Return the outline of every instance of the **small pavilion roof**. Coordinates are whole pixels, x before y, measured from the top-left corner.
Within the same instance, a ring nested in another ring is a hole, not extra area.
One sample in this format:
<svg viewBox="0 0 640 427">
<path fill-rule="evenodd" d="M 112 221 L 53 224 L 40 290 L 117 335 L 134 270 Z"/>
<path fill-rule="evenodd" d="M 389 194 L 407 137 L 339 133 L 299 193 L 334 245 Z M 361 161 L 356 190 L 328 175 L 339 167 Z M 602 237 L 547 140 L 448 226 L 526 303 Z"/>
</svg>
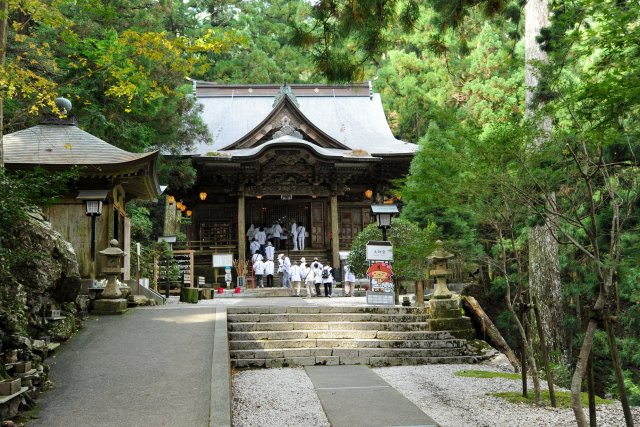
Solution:
<svg viewBox="0 0 640 427">
<path fill-rule="evenodd" d="M 132 153 L 114 146 L 74 125 L 42 124 L 9 134 L 4 136 L 4 150 L 5 162 L 14 164 L 61 165 L 107 165 L 131 162 L 153 156 L 155 152 L 145 153 Z"/>
<path fill-rule="evenodd" d="M 76 165 L 84 167 L 83 174 L 89 176 L 125 175 L 132 177 L 127 189 L 132 196 L 143 198 L 153 198 L 161 193 L 155 170 L 155 162 L 159 151 L 144 153 L 132 153 L 118 148 L 72 124 L 41 124 L 3 136 L 4 161 L 8 168 L 23 169 L 39 166 L 49 169 L 66 169 Z M 141 167 L 146 169 L 145 173 L 140 172 Z M 134 181 L 145 181 L 134 184 Z"/>
</svg>

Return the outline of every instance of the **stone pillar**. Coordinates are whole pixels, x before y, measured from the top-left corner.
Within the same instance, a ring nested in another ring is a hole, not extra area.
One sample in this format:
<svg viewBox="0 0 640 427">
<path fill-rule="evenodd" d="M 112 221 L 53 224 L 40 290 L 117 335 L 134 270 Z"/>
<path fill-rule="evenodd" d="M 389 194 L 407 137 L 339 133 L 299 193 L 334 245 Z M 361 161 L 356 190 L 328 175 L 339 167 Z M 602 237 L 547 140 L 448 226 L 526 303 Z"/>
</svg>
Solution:
<svg viewBox="0 0 640 427">
<path fill-rule="evenodd" d="M 331 245 L 332 255 L 332 267 L 336 268 L 340 268 L 339 251 L 339 225 L 338 208 L 338 204 L 337 195 L 330 195 L 330 217 L 332 241 Z"/>
<path fill-rule="evenodd" d="M 245 259 L 246 257 L 245 219 L 245 197 L 243 192 L 239 192 L 238 197 L 238 217 L 237 221 L 238 229 L 238 259 Z"/>
<path fill-rule="evenodd" d="M 163 236 L 170 236 L 175 235 L 176 213 L 176 208 L 175 201 L 173 204 L 169 204 L 167 196 L 165 199 L 165 214 L 163 232 Z"/>
</svg>

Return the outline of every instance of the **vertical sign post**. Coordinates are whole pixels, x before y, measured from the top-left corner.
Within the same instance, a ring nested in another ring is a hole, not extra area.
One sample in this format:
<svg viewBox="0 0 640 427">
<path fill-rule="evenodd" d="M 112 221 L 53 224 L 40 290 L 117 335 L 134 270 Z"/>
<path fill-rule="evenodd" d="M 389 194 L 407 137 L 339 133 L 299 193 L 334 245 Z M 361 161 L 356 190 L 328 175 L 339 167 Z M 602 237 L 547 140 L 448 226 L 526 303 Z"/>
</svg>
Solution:
<svg viewBox="0 0 640 427">
<path fill-rule="evenodd" d="M 384 305 L 395 305 L 395 297 L 392 268 L 393 256 L 393 247 L 391 243 L 387 241 L 369 241 L 366 246 L 366 258 L 370 265 L 367 274 L 370 279 L 370 288 L 366 296 L 367 300 L 367 304 Z"/>
</svg>

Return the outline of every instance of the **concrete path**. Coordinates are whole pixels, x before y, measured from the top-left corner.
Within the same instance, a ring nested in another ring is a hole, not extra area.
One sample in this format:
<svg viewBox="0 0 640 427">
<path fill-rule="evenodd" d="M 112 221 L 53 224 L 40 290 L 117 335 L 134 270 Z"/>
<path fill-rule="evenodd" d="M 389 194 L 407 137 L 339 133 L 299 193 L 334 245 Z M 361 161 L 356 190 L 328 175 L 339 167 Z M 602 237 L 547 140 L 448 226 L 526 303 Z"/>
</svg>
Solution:
<svg viewBox="0 0 640 427">
<path fill-rule="evenodd" d="M 332 427 L 346 427 L 437 426 L 435 422 L 415 405 L 376 374 L 368 366 L 342 366 L 305 366 L 306 373 L 311 380 L 317 393 L 323 408 Z"/>
<path fill-rule="evenodd" d="M 90 317 L 85 323 L 85 328 L 62 347 L 58 356 L 47 361 L 51 366 L 51 375 L 56 387 L 39 398 L 38 418 L 27 425 L 35 427 L 92 426 L 209 426 L 212 356 L 216 307 L 177 305 L 163 307 L 134 309 L 121 316 Z"/>
</svg>

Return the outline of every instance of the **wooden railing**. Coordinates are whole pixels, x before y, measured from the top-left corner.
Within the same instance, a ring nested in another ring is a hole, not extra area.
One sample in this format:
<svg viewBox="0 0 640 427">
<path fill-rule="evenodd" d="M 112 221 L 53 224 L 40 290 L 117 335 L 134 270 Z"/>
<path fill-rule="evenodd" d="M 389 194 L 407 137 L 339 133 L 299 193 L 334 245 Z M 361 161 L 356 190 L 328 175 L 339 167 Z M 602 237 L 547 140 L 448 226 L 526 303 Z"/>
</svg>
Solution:
<svg viewBox="0 0 640 427">
<path fill-rule="evenodd" d="M 177 242 L 172 245 L 175 250 L 183 250 L 206 251 L 210 251 L 213 253 L 235 253 L 237 250 L 237 246 L 234 241 L 232 244 L 222 245 L 216 243 L 211 241 L 188 241 L 184 242 Z"/>
</svg>

